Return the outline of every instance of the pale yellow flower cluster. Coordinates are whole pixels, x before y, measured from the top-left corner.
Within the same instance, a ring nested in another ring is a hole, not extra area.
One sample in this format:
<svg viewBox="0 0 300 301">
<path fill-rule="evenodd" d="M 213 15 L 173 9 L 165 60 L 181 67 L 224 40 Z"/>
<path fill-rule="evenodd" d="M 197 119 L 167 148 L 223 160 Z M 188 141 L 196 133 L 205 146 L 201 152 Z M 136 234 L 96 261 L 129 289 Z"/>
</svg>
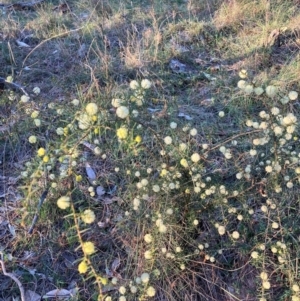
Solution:
<svg viewBox="0 0 300 301">
<path fill-rule="evenodd" d="M 69 206 L 70 208 L 70 197 L 68 196 L 64 196 L 60 197 L 57 201 L 57 205 L 60 209 L 64 209 L 63 210 L 68 208 Z"/>
<path fill-rule="evenodd" d="M 88 209 L 86 210 L 81 214 L 81 218 L 84 223 L 89 224 L 93 223 L 94 222 L 96 217 L 95 218 L 95 214 L 92 210 Z"/>
<path fill-rule="evenodd" d="M 232 158 L 232 154 L 229 148 L 224 147 L 226 146 L 221 146 L 219 149 L 222 154 L 223 152 L 223 156 L 224 155 L 226 159 L 230 159 Z"/>
<path fill-rule="evenodd" d="M 118 138 L 122 140 L 126 139 L 128 135 L 128 129 L 126 127 L 122 127 L 118 129 L 117 128 L 117 133 L 116 133 Z"/>
<path fill-rule="evenodd" d="M 150 81 L 148 79 L 144 79 L 139 83 L 138 81 L 134 80 L 131 81 L 129 86 L 134 92 L 133 96 L 131 97 L 131 101 L 135 103 L 138 106 L 142 106 L 144 101 L 145 90 L 149 89 L 152 85 Z"/>
<path fill-rule="evenodd" d="M 84 242 L 82 246 L 82 248 L 83 252 L 87 255 L 91 255 L 95 253 L 96 252 L 94 244 L 91 242 Z"/>
<path fill-rule="evenodd" d="M 119 106 L 116 111 L 116 114 L 119 118 L 124 119 L 127 117 L 128 117 L 129 113 L 129 111 L 127 107 L 125 106 Z"/>
</svg>

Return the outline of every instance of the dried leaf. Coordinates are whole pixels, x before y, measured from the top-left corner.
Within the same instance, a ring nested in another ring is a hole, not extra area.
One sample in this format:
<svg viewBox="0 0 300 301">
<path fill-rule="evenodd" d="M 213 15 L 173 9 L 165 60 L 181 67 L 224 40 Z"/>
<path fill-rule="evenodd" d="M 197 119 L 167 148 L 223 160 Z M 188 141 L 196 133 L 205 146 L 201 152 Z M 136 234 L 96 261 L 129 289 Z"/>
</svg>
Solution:
<svg viewBox="0 0 300 301">
<path fill-rule="evenodd" d="M 86 172 L 88 177 L 90 181 L 94 181 L 96 178 L 96 174 L 92 168 L 89 163 L 86 162 Z"/>
<path fill-rule="evenodd" d="M 106 223 L 104 222 L 99 222 L 97 223 L 100 228 L 104 228 L 106 225 Z"/>
<path fill-rule="evenodd" d="M 216 79 L 216 78 L 211 76 L 210 74 L 203 72 L 203 74 L 207 80 L 211 81 L 215 81 Z"/>
<path fill-rule="evenodd" d="M 60 298 L 64 298 L 71 297 L 72 295 L 70 291 L 65 289 L 57 289 L 50 291 L 43 296 L 43 298 L 55 298 L 59 297 Z"/>
<path fill-rule="evenodd" d="M 16 235 L 16 234 L 14 226 L 13 226 L 10 224 L 8 224 L 9 230 L 11 234 L 15 239 Z"/>
<path fill-rule="evenodd" d="M 205 99 L 201 101 L 201 105 L 203 105 L 208 106 L 213 104 L 214 102 L 214 98 L 208 98 L 206 99 Z"/>
<path fill-rule="evenodd" d="M 147 108 L 147 109 L 150 113 L 154 113 L 159 111 L 162 109 L 157 109 Z"/>
<path fill-rule="evenodd" d="M 25 301 L 39 301 L 41 300 L 41 296 L 38 294 L 30 290 L 27 290 L 25 293 Z"/>
<path fill-rule="evenodd" d="M 109 277 L 113 277 L 113 274 L 106 266 L 105 271 L 107 276 Z"/>
<path fill-rule="evenodd" d="M 119 268 L 120 264 L 120 259 L 119 258 L 115 258 L 111 266 L 112 271 L 115 271 Z"/>
<path fill-rule="evenodd" d="M 103 198 L 101 199 L 104 204 L 106 205 L 111 204 L 116 201 L 119 202 L 123 201 L 122 200 L 122 199 L 118 197 L 114 197 L 110 198 L 111 197 L 105 197 L 107 198 Z"/>
<path fill-rule="evenodd" d="M 184 73 L 186 69 L 186 65 L 184 64 L 183 64 L 177 60 L 175 59 L 173 59 L 171 60 L 169 65 L 173 72 L 180 73 Z"/>
<path fill-rule="evenodd" d="M 19 47 L 28 48 L 29 48 L 31 47 L 27 44 L 19 40 L 16 40 L 17 43 Z"/>
<path fill-rule="evenodd" d="M 94 150 L 96 146 L 86 141 L 82 141 L 81 144 L 82 144 L 86 147 L 92 151 L 94 151 Z"/>
<path fill-rule="evenodd" d="M 106 193 L 104 188 L 102 186 L 98 186 L 96 189 L 96 192 L 99 197 L 100 197 Z"/>
<path fill-rule="evenodd" d="M 181 112 L 180 113 L 179 112 L 177 116 L 180 117 L 182 117 L 189 121 L 190 120 L 194 119 L 192 117 Z"/>
</svg>

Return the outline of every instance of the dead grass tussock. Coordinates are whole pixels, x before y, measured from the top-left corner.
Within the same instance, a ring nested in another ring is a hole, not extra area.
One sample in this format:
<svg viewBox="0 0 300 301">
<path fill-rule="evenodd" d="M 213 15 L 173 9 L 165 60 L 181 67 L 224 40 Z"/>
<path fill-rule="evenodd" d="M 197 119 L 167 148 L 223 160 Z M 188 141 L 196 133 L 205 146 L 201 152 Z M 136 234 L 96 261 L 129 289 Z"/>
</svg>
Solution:
<svg viewBox="0 0 300 301">
<path fill-rule="evenodd" d="M 286 26 L 288 30 L 291 30 L 295 34 L 299 36 L 300 28 L 300 17 L 297 13 L 293 18 L 290 18 Z"/>
<path fill-rule="evenodd" d="M 274 82 L 282 88 L 284 88 L 288 86 L 292 87 L 296 86 L 300 79 L 300 56 L 298 53 L 293 60 L 289 63 L 283 66 L 279 73 Z"/>
<path fill-rule="evenodd" d="M 238 30 L 243 25 L 251 24 L 255 19 L 256 23 L 262 15 L 264 11 L 263 1 L 259 1 L 259 3 L 256 1 L 241 1 L 233 0 L 231 1 L 227 1 L 222 3 L 221 7 L 216 13 L 213 19 L 213 21 L 217 29 L 221 30 L 223 28 L 230 28 Z"/>
</svg>

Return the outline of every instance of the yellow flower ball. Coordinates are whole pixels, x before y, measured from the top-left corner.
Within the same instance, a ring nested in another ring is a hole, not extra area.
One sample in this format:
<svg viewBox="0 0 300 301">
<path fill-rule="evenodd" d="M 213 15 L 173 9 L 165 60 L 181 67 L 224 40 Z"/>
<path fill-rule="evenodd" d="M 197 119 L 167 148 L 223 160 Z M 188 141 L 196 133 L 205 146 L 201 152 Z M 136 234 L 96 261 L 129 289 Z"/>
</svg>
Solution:
<svg viewBox="0 0 300 301">
<path fill-rule="evenodd" d="M 34 119 L 34 122 L 37 127 L 41 126 L 41 120 L 39 119 Z"/>
<path fill-rule="evenodd" d="M 158 185 L 153 185 L 152 190 L 155 192 L 159 192 L 160 190 L 160 186 Z"/>
<path fill-rule="evenodd" d="M 239 232 L 235 231 L 232 233 L 232 238 L 234 239 L 238 239 L 240 236 Z"/>
<path fill-rule="evenodd" d="M 98 106 L 94 103 L 90 103 L 88 104 L 87 104 L 85 109 L 88 115 L 91 116 L 96 115 L 98 111 Z"/>
<path fill-rule="evenodd" d="M 50 156 L 46 155 L 43 157 L 43 162 L 46 163 L 48 163 L 50 158 L 48 157 Z"/>
<path fill-rule="evenodd" d="M 184 167 L 187 168 L 188 167 L 188 163 L 186 159 L 184 159 L 184 158 L 180 160 L 180 164 Z"/>
<path fill-rule="evenodd" d="M 262 280 L 267 281 L 268 277 L 268 274 L 267 273 L 263 271 L 263 272 L 260 273 L 260 277 Z"/>
<path fill-rule="evenodd" d="M 292 113 L 288 113 L 282 120 L 282 122 L 281 120 L 282 125 L 287 126 L 294 124 L 297 122 L 297 117 Z"/>
<path fill-rule="evenodd" d="M 88 209 L 86 210 L 82 213 L 81 218 L 84 223 L 90 224 L 94 222 L 96 217 L 95 216 L 94 212 L 92 210 Z"/>
<path fill-rule="evenodd" d="M 220 235 L 224 235 L 226 232 L 226 228 L 223 226 L 219 226 L 218 229 L 218 231 Z"/>
<path fill-rule="evenodd" d="M 118 129 L 117 130 L 117 137 L 120 139 L 126 139 L 128 135 L 128 129 L 123 127 Z"/>
<path fill-rule="evenodd" d="M 245 80 L 239 80 L 239 82 L 237 84 L 238 88 L 243 89 L 246 87 L 247 83 Z"/>
<path fill-rule="evenodd" d="M 139 88 L 139 84 L 136 80 L 132 80 L 130 83 L 130 88 L 134 90 Z"/>
<path fill-rule="evenodd" d="M 201 159 L 199 154 L 198 153 L 194 153 L 191 157 L 192 162 L 196 163 Z"/>
<path fill-rule="evenodd" d="M 95 247 L 93 243 L 91 242 L 84 242 L 82 246 L 82 248 L 83 252 L 87 255 L 93 255 L 91 254 L 95 253 Z"/>
<path fill-rule="evenodd" d="M 76 175 L 75 179 L 77 183 L 78 182 L 82 181 L 82 175 Z"/>
<path fill-rule="evenodd" d="M 126 292 L 126 288 L 124 286 L 120 286 L 119 291 L 120 294 L 124 295 Z"/>
<path fill-rule="evenodd" d="M 60 136 L 64 134 L 64 129 L 62 127 L 58 127 L 56 130 L 57 135 L 61 135 Z"/>
<path fill-rule="evenodd" d="M 63 210 L 68 208 L 69 206 L 70 208 L 70 197 L 66 196 L 64 196 L 60 197 L 57 201 L 57 205 L 60 209 L 64 209 Z"/>
<path fill-rule="evenodd" d="M 20 102 L 25 103 L 27 103 L 30 99 L 30 97 L 25 95 L 22 95 Z"/>
<path fill-rule="evenodd" d="M 78 99 L 73 99 L 71 102 L 74 106 L 78 106 L 80 102 Z"/>
<path fill-rule="evenodd" d="M 140 143 L 142 141 L 142 137 L 139 135 L 135 137 L 135 141 L 136 143 Z"/>
<path fill-rule="evenodd" d="M 144 283 L 148 283 L 150 279 L 150 275 L 147 273 L 143 273 L 140 278 L 141 282 Z"/>
<path fill-rule="evenodd" d="M 277 87 L 271 85 L 266 87 L 266 92 L 267 96 L 271 97 L 271 98 L 277 95 L 278 89 L 277 91 Z"/>
<path fill-rule="evenodd" d="M 34 86 L 33 91 L 36 95 L 40 94 L 40 90 L 41 91 L 39 87 L 35 87 Z"/>
<path fill-rule="evenodd" d="M 111 103 L 113 107 L 118 108 L 120 106 L 121 106 L 122 101 L 123 103 L 122 99 L 114 98 Z"/>
<path fill-rule="evenodd" d="M 156 292 L 155 288 L 151 286 L 149 286 L 146 291 L 147 296 L 151 297 L 155 296 Z"/>
<path fill-rule="evenodd" d="M 38 117 L 39 113 L 39 111 L 36 111 L 36 110 L 32 112 L 31 117 L 32 118 L 34 119 Z"/>
<path fill-rule="evenodd" d="M 99 277 L 100 282 L 104 285 L 107 285 L 108 281 L 108 279 L 103 277 Z"/>
<path fill-rule="evenodd" d="M 151 82 L 147 79 L 143 79 L 141 82 L 141 87 L 144 89 L 149 89 L 151 86 Z"/>
<path fill-rule="evenodd" d="M 290 91 L 288 95 L 289 99 L 292 100 L 296 100 L 298 97 L 298 93 L 295 91 Z"/>
<path fill-rule="evenodd" d="M 80 129 L 84 130 L 88 128 L 91 124 L 91 120 L 89 115 L 85 113 L 81 114 L 78 118 L 78 125 Z"/>
<path fill-rule="evenodd" d="M 165 177 L 163 176 L 167 175 L 168 171 L 166 169 L 162 169 L 161 173 L 160 174 L 161 177 Z"/>
<path fill-rule="evenodd" d="M 28 138 L 30 139 L 28 139 L 31 144 L 33 144 L 37 142 L 37 137 L 33 135 Z"/>
<path fill-rule="evenodd" d="M 145 259 L 149 260 L 153 258 L 152 253 L 150 250 L 146 250 L 148 251 L 145 251 L 144 255 Z"/>
<path fill-rule="evenodd" d="M 248 84 L 249 85 L 246 85 L 244 89 L 245 93 L 249 95 L 250 94 L 252 93 L 254 89 L 253 86 Z"/>
<path fill-rule="evenodd" d="M 153 240 L 153 238 L 151 234 L 146 234 L 144 237 L 145 242 L 147 243 L 151 243 Z"/>
<path fill-rule="evenodd" d="M 167 232 L 167 228 L 164 224 L 160 224 L 158 228 L 158 231 L 161 233 L 166 233 Z"/>
<path fill-rule="evenodd" d="M 119 106 L 116 111 L 116 114 L 119 118 L 124 119 L 129 115 L 129 111 L 127 107 L 125 106 Z"/>
<path fill-rule="evenodd" d="M 172 138 L 170 136 L 166 136 L 164 139 L 165 144 L 169 145 L 172 144 Z"/>
<path fill-rule="evenodd" d="M 268 290 L 269 288 L 270 290 L 271 285 L 269 281 L 263 281 L 262 285 L 264 289 Z"/>
<path fill-rule="evenodd" d="M 63 128 L 63 132 L 64 136 L 68 136 L 67 135 L 69 131 L 69 128 L 68 127 L 64 127 L 66 128 Z"/>
<path fill-rule="evenodd" d="M 86 273 L 88 269 L 88 265 L 87 265 L 86 261 L 82 261 L 78 266 L 78 270 L 80 274 L 82 274 Z"/>
<path fill-rule="evenodd" d="M 247 70 L 243 69 L 239 72 L 239 77 L 243 79 L 247 78 L 248 76 Z"/>
<path fill-rule="evenodd" d="M 37 155 L 40 157 L 44 156 L 46 154 L 46 150 L 43 148 L 39 148 L 37 152 Z"/>
</svg>

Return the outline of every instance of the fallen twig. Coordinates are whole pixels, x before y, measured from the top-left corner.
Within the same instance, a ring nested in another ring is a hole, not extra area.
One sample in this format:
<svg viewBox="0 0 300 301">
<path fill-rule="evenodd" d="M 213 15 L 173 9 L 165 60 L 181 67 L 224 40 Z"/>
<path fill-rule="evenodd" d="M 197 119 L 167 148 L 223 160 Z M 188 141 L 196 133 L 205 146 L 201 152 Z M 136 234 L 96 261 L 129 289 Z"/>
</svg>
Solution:
<svg viewBox="0 0 300 301">
<path fill-rule="evenodd" d="M 8 81 L 4 78 L 0 77 L 0 84 L 3 84 L 13 89 L 21 90 L 27 97 L 28 95 L 28 94 L 23 87 L 13 82 L 10 82 Z"/>
<path fill-rule="evenodd" d="M 8 277 L 9 277 L 14 281 L 16 282 L 19 288 L 21 296 L 21 300 L 23 301 L 27 301 L 25 299 L 25 293 L 24 288 L 22 284 L 19 280 L 14 274 L 10 273 L 7 272 L 5 266 L 3 259 L 3 255 L 1 253 L 1 258 L 0 262 L 2 269 L 3 274 Z"/>
</svg>

